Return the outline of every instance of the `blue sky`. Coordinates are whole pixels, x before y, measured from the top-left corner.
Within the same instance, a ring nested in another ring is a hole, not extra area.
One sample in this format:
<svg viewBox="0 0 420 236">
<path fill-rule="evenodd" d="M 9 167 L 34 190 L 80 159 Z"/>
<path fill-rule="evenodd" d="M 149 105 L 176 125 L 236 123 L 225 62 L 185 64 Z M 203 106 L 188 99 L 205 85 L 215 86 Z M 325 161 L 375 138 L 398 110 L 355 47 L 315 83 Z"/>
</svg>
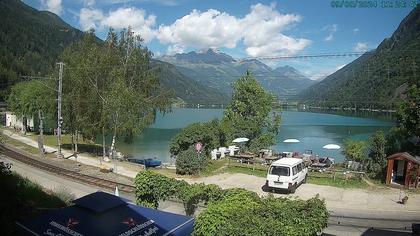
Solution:
<svg viewBox="0 0 420 236">
<path fill-rule="evenodd" d="M 57 14 L 71 25 L 82 30 L 86 30 L 92 27 L 96 29 L 98 37 L 104 38 L 109 27 L 117 29 L 130 26 L 145 39 L 145 44 L 156 56 L 209 48 L 216 48 L 231 55 L 236 58 L 282 56 L 323 53 L 364 51 L 374 49 L 384 38 L 389 37 L 398 26 L 400 22 L 412 9 L 411 0 L 401 0 L 407 4 L 405 7 L 385 7 L 381 5 L 382 1 L 371 1 L 378 3 L 375 8 L 351 7 L 333 8 L 331 0 L 293 0 L 263 1 L 239 0 L 235 1 L 205 0 L 90 0 L 24 0 L 28 5 L 41 10 L 48 10 Z M 313 79 L 321 78 L 355 59 L 354 57 L 328 59 L 296 59 L 263 61 L 271 66 L 290 65 L 298 69 Z"/>
</svg>

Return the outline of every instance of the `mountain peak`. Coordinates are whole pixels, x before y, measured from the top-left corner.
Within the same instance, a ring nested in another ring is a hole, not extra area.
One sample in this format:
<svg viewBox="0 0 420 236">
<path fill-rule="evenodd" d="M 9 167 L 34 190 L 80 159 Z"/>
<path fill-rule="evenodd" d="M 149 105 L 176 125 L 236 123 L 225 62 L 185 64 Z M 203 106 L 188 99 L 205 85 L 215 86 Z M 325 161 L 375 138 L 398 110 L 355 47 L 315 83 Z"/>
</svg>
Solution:
<svg viewBox="0 0 420 236">
<path fill-rule="evenodd" d="M 198 63 L 202 62 L 203 63 L 207 63 L 216 64 L 226 62 L 233 62 L 236 60 L 235 59 L 228 55 L 216 49 L 211 48 L 199 51 L 193 51 L 186 53 L 178 53 L 172 56 L 165 56 L 174 60 L 188 62 Z"/>
</svg>

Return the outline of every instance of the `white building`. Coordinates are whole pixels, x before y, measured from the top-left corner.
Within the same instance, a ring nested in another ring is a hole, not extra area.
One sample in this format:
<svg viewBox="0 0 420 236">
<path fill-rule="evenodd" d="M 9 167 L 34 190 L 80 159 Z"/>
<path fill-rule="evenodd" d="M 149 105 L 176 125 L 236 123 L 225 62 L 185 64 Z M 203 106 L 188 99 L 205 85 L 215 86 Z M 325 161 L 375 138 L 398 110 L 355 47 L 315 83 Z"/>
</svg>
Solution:
<svg viewBox="0 0 420 236">
<path fill-rule="evenodd" d="M 5 125 L 6 127 L 15 128 L 21 130 L 23 130 L 23 126 L 24 122 L 23 117 L 18 117 L 11 112 L 6 112 L 5 115 Z M 34 130 L 34 128 L 37 128 L 33 117 L 27 117 L 25 118 L 27 127 L 31 128 L 30 129 L 30 130 Z"/>
</svg>

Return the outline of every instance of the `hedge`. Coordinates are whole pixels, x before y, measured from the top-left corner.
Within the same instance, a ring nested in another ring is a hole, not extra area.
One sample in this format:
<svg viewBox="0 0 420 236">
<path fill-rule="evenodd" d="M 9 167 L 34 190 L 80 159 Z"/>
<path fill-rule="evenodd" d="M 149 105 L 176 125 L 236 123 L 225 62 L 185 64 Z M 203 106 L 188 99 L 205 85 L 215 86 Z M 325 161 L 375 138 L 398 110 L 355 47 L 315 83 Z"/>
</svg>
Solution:
<svg viewBox="0 0 420 236">
<path fill-rule="evenodd" d="M 196 219 L 193 235 L 237 235 L 239 231 L 241 235 L 284 235 L 288 236 L 301 235 L 315 235 L 327 226 L 327 221 L 329 214 L 326 208 L 324 201 L 317 196 L 308 200 L 293 200 L 286 198 L 276 198 L 271 195 L 261 198 L 254 192 L 243 189 L 237 188 L 223 190 L 216 185 L 194 184 L 189 184 L 182 180 L 177 180 L 149 171 L 139 172 L 135 179 L 137 204 L 157 208 L 160 200 L 164 200 L 170 198 L 176 198 L 182 201 L 187 215 L 193 215 L 197 207 L 200 202 L 208 205 L 207 209 L 202 212 Z"/>
</svg>

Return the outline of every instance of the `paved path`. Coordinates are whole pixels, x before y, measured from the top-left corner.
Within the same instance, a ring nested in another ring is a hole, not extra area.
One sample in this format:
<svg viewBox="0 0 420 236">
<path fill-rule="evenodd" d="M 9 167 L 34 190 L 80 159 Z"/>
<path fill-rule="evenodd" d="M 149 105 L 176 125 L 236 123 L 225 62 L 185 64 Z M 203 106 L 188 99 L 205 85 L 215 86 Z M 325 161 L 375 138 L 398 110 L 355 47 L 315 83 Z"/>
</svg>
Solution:
<svg viewBox="0 0 420 236">
<path fill-rule="evenodd" d="M 115 169 L 114 163 L 106 162 L 102 161 L 101 165 L 99 158 L 90 156 L 86 154 L 79 154 L 77 160 L 79 162 L 83 164 L 98 167 L 113 168 Z M 15 133 L 9 130 L 3 129 L 3 133 L 9 137 L 33 147 L 38 148 L 38 142 L 28 137 L 22 136 L 21 134 Z M 118 165 L 117 169 L 117 173 L 121 175 L 127 176 L 133 178 L 137 175 L 138 171 L 136 170 L 132 170 L 121 165 Z M 49 153 L 57 152 L 57 148 L 44 145 L 44 149 Z M 62 149 L 62 154 L 66 157 L 73 155 L 72 151 Z M 75 157 L 70 157 L 69 160 L 75 160 Z"/>
</svg>

